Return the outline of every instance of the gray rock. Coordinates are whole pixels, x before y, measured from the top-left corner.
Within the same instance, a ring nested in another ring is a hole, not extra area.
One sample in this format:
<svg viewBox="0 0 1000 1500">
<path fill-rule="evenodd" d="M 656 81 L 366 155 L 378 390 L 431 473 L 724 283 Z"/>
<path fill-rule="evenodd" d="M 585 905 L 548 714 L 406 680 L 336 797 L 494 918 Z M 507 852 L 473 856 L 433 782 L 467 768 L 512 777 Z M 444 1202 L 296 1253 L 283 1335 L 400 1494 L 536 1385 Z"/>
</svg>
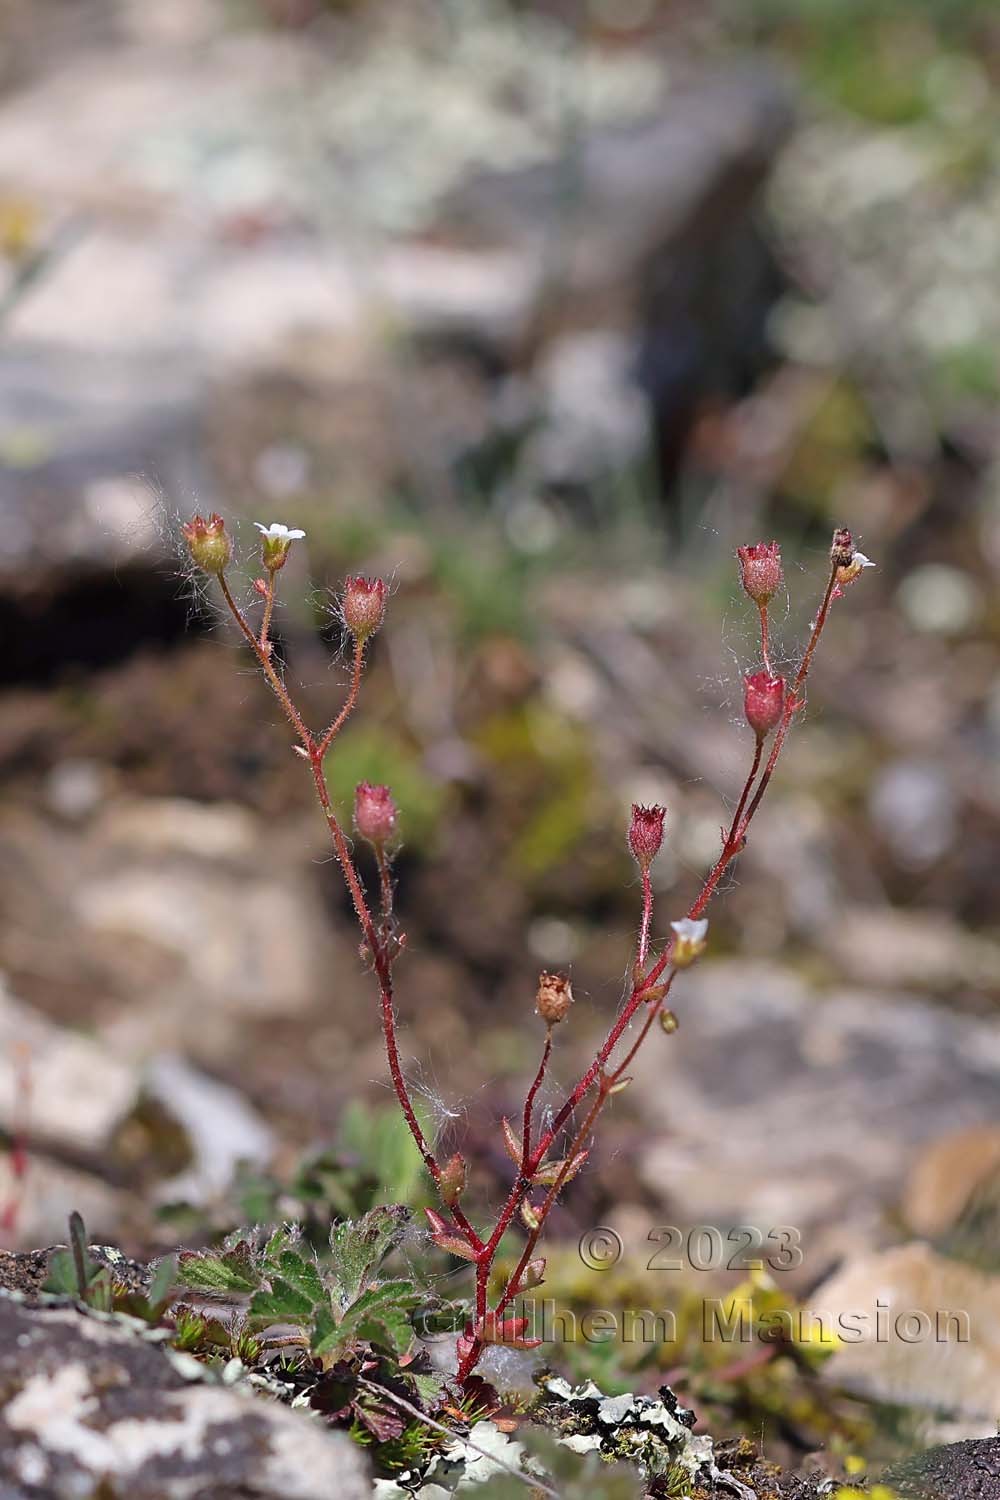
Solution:
<svg viewBox="0 0 1000 1500">
<path fill-rule="evenodd" d="M 910 1500 L 1000 1500 L 1000 1438 L 991 1437 L 985 1439 L 964 1441 L 935 1448 L 890 1469 L 883 1477 L 896 1493 Z"/>
<path fill-rule="evenodd" d="M 683 1228 L 702 1223 L 750 1223 L 764 1230 L 790 1225 L 810 1235 L 824 1225 L 855 1247 L 859 1225 L 875 1231 L 886 1208 L 896 1202 L 910 1162 L 923 1144 L 948 1131 L 994 1120 L 1000 1071 L 1000 1048 L 992 1025 L 891 993 L 841 992 L 821 997 L 785 971 L 743 963 L 711 963 L 681 978 L 671 1001 L 681 1023 L 678 1039 L 653 1039 L 635 1060 L 633 1088 L 652 1141 L 639 1157 L 642 1175 Z M 816 1273 L 817 1240 L 804 1240 L 807 1272 Z"/>
<path fill-rule="evenodd" d="M 4 1396 L 0 1417 L 0 1483 L 4 1500 L 118 1500 L 324 1500 L 365 1500 L 372 1493 L 362 1454 L 345 1434 L 326 1430 L 315 1419 L 212 1382 L 196 1363 L 170 1353 L 120 1321 L 99 1319 L 70 1308 L 29 1309 L 6 1295 L 0 1298 L 0 1373 Z"/>
<path fill-rule="evenodd" d="M 17 1001 L 0 987 L 0 1054 L 9 1059 L 24 1058 L 29 1092 L 25 1097 L 17 1068 L 0 1068 L 0 1125 L 16 1133 L 27 1128 L 34 1139 L 69 1144 L 81 1155 L 97 1156 L 105 1149 L 114 1129 L 129 1112 L 138 1092 L 137 1072 L 94 1039 L 53 1024 L 39 1012 Z"/>
<path fill-rule="evenodd" d="M 984 1436 L 995 1431 L 995 1415 L 1000 1406 L 1000 1366 L 994 1333 L 1000 1321 L 1000 1278 L 935 1253 L 930 1247 L 919 1242 L 852 1258 L 809 1295 L 806 1304 L 815 1326 L 840 1337 L 822 1372 L 837 1388 L 853 1390 L 869 1398 L 901 1406 L 913 1406 L 957 1421 L 964 1436 Z"/>
<path fill-rule="evenodd" d="M 192 1166 L 179 1177 L 161 1185 L 159 1197 L 195 1203 L 209 1202 L 228 1188 L 240 1161 L 262 1166 L 269 1161 L 274 1149 L 273 1134 L 239 1091 L 210 1078 L 190 1066 L 182 1057 L 167 1054 L 152 1060 L 146 1079 L 151 1095 L 163 1105 L 171 1118 L 182 1126 L 195 1158 Z"/>
</svg>

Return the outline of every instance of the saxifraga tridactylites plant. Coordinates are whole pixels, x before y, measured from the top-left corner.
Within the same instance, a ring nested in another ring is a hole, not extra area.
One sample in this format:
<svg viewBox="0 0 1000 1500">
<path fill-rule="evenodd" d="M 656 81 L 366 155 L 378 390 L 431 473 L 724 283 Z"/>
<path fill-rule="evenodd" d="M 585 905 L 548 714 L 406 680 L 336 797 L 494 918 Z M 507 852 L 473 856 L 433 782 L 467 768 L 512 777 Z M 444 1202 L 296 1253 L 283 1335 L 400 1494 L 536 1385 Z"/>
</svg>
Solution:
<svg viewBox="0 0 1000 1500">
<path fill-rule="evenodd" d="M 383 622 L 387 589 L 383 580 L 348 577 L 340 601 L 340 615 L 354 646 L 350 685 L 344 705 L 324 730 L 316 734 L 304 723 L 275 660 L 271 629 L 278 579 L 293 544 L 305 534 L 278 524 L 260 526 L 263 570 L 252 586 L 261 603 L 260 624 L 254 629 L 226 581 L 233 550 L 223 520 L 214 513 L 207 521 L 197 515 L 182 528 L 195 566 L 216 578 L 226 604 L 297 736 L 296 752 L 307 762 L 363 936 L 362 955 L 377 980 L 388 1065 L 398 1102 L 441 1201 L 442 1212 L 427 1210 L 433 1242 L 476 1267 L 475 1310 L 457 1341 L 457 1379 L 469 1377 L 489 1343 L 532 1348 L 541 1341 L 526 1337 L 527 1319 L 508 1312 L 515 1298 L 544 1279 L 545 1261 L 534 1254 L 546 1220 L 564 1185 L 579 1171 L 588 1155 L 586 1144 L 605 1102 L 628 1083 L 626 1070 L 656 1022 L 669 1034 L 678 1024 L 665 1003 L 677 974 L 695 962 L 705 950 L 708 924 L 704 914 L 726 870 L 743 847 L 747 832 L 770 782 L 794 715 L 803 707 L 806 679 L 833 602 L 869 563 L 845 528 L 834 531 L 826 586 L 802 656 L 790 681 L 772 671 L 767 610 L 783 579 L 778 543 L 759 543 L 737 549 L 742 587 L 759 609 L 762 669 L 745 676 L 743 712 L 755 738 L 751 764 L 717 859 L 685 916 L 671 923 L 672 935 L 655 953 L 651 934 L 653 903 L 650 869 L 664 836 L 665 808 L 633 806 L 627 842 L 641 877 L 641 917 L 629 989 L 595 1057 L 544 1128 L 538 1128 L 534 1110 L 551 1057 L 555 1028 L 566 1018 L 572 999 L 570 981 L 561 974 L 541 974 L 535 1008 L 546 1027 L 540 1062 L 526 1094 L 518 1132 L 504 1119 L 503 1136 L 516 1170 L 510 1192 L 491 1228 L 479 1233 L 461 1207 L 468 1166 L 460 1153 L 440 1162 L 418 1120 L 399 1058 L 392 973 L 405 941 L 393 918 L 392 859 L 397 840 L 398 812 L 389 788 L 362 782 L 355 791 L 354 830 L 373 848 L 379 876 L 377 898 L 371 899 L 360 877 L 344 827 L 331 801 L 324 769 L 325 758 L 357 703 L 367 644 Z M 527 1233 L 522 1253 L 492 1308 L 487 1301 L 490 1276 L 503 1235 L 519 1215 Z M 641 1026 L 622 1058 L 612 1061 L 620 1040 L 641 1012 Z M 548 1155 L 572 1121 L 558 1160 Z M 587 1100 L 587 1108 L 577 1126 L 574 1115 Z"/>
</svg>

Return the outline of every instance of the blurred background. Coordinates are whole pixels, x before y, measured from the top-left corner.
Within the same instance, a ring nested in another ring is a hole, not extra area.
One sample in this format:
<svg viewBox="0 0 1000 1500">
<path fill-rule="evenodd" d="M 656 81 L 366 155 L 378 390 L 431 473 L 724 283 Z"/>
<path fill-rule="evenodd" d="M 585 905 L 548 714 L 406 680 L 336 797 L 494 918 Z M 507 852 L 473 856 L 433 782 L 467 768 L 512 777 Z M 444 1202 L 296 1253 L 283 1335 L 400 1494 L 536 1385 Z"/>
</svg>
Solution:
<svg viewBox="0 0 1000 1500">
<path fill-rule="evenodd" d="M 685 911 L 713 858 L 752 750 L 740 710 L 742 673 L 758 665 L 753 609 L 737 587 L 736 544 L 779 537 L 788 588 L 775 602 L 778 656 L 792 663 L 822 592 L 831 526 L 849 525 L 876 563 L 836 606 L 801 722 L 735 876 L 712 911 L 710 958 L 676 987 L 677 1037 L 654 1036 L 555 1225 L 552 1290 L 567 1303 L 680 1308 L 681 1334 L 669 1345 L 561 1349 L 559 1361 L 618 1390 L 674 1378 L 716 1429 L 766 1431 L 796 1452 L 992 1431 L 1000 1403 L 1000 1070 L 997 836 L 1000 819 L 1000 430 L 1000 14 L 988 0 L 147 0 L 3 0 L 0 4 L 0 1032 L 1 1214 L 8 1246 L 50 1244 L 75 1206 L 94 1235 L 147 1251 L 281 1213 L 349 1213 L 381 1197 L 421 1202 L 420 1176 L 391 1108 L 372 992 L 325 834 L 278 712 L 179 546 L 178 522 L 217 508 L 237 536 L 245 587 L 255 572 L 254 519 L 305 528 L 282 578 L 278 627 L 291 685 L 314 723 L 330 718 L 347 682 L 334 596 L 347 569 L 390 577 L 393 594 L 356 717 L 338 744 L 331 780 L 344 805 L 359 778 L 390 781 L 403 813 L 398 899 L 410 950 L 398 969 L 404 1048 L 429 1125 L 471 1158 L 481 1201 L 496 1201 L 508 1176 L 494 1121 L 516 1108 L 541 1043 L 532 1004 L 539 967 L 570 969 L 578 1002 L 557 1053 L 556 1078 L 571 1083 L 615 1012 L 634 941 L 639 897 L 623 839 L 631 800 L 667 804 L 670 836 L 656 868 L 658 929 Z M 737 1351 L 700 1346 L 696 1298 L 740 1281 L 727 1256 L 680 1275 L 647 1270 L 650 1230 L 795 1228 L 803 1257 L 764 1288 L 777 1303 L 966 1307 L 982 1338 L 971 1351 L 864 1344 L 824 1359 L 793 1343 Z M 575 1248 L 582 1230 L 613 1225 L 624 1249 L 614 1268 L 588 1272 Z"/>
</svg>

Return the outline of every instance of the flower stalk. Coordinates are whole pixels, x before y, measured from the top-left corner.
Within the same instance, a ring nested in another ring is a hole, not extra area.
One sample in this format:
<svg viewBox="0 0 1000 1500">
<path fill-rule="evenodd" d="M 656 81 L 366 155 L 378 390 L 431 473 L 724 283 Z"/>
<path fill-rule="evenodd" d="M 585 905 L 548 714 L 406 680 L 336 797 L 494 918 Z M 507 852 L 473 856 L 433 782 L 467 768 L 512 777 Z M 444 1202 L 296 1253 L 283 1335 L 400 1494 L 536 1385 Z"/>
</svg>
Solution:
<svg viewBox="0 0 1000 1500">
<path fill-rule="evenodd" d="M 341 598 L 340 617 L 354 644 L 350 680 L 344 704 L 322 732 L 313 733 L 289 694 L 270 636 L 279 576 L 293 544 L 305 534 L 276 523 L 259 527 L 265 575 L 254 584 L 264 609 L 256 631 L 235 598 L 226 576 L 233 548 L 219 515 L 206 521 L 197 515 L 183 529 L 194 565 L 217 580 L 225 603 L 296 735 L 298 753 L 307 763 L 363 938 L 362 951 L 378 985 L 382 1030 L 389 1072 L 401 1111 L 444 1210 L 427 1210 L 433 1242 L 475 1266 L 475 1308 L 455 1347 L 459 1385 L 472 1374 L 489 1343 L 532 1348 L 523 1316 L 504 1316 L 513 1301 L 544 1276 L 544 1261 L 534 1254 L 549 1215 L 565 1186 L 586 1162 L 593 1128 L 609 1100 L 629 1084 L 627 1070 L 657 1023 L 667 1036 L 677 1030 L 677 1017 L 664 1007 L 677 975 L 699 960 L 707 947 L 706 911 L 727 869 L 745 845 L 748 830 L 771 781 L 795 713 L 802 707 L 807 677 L 833 603 L 871 562 L 858 552 L 850 531 L 834 532 L 827 585 L 790 687 L 771 667 L 768 604 L 784 581 L 778 543 L 758 543 L 738 549 L 740 582 L 758 610 L 763 670 L 746 676 L 743 708 L 755 740 L 749 768 L 717 858 L 684 916 L 670 923 L 671 934 L 654 957 L 652 865 L 664 841 L 665 808 L 633 805 L 627 841 L 642 882 L 640 916 L 628 990 L 591 1062 L 540 1130 L 535 1116 L 551 1063 L 556 1031 L 569 1015 L 573 992 L 567 975 L 541 974 L 535 1004 L 546 1029 L 540 1059 L 523 1101 L 520 1142 L 505 1119 L 502 1132 L 516 1172 L 508 1193 L 490 1228 L 477 1231 L 461 1206 L 469 1178 L 468 1162 L 458 1153 L 440 1162 L 416 1115 L 399 1052 L 392 968 L 406 945 L 393 920 L 392 860 L 398 838 L 398 812 L 390 788 L 362 782 L 356 791 L 353 819 L 356 832 L 374 851 L 378 875 L 378 908 L 374 913 L 348 839 L 329 794 L 324 765 L 338 735 L 358 704 L 367 645 L 383 623 L 387 590 L 383 579 L 348 578 Z M 527 1231 L 523 1249 L 491 1308 L 488 1290 L 502 1239 L 520 1217 Z M 614 1060 L 640 1010 L 644 1013 L 632 1043 Z M 559 1160 L 546 1159 L 566 1131 Z M 566 1128 L 585 1104 L 580 1123 Z M 538 1188 L 545 1189 L 540 1203 L 531 1197 Z"/>
</svg>

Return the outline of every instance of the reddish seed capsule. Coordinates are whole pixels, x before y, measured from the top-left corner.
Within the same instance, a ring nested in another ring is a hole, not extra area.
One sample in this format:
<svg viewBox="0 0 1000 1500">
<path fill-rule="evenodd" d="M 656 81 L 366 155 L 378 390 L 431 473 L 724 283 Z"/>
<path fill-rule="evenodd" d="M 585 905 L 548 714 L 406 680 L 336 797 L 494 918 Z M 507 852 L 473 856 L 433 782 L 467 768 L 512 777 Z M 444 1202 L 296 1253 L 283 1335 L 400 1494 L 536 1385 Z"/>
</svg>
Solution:
<svg viewBox="0 0 1000 1500">
<path fill-rule="evenodd" d="M 356 787 L 354 814 L 355 827 L 359 835 L 379 850 L 392 841 L 396 833 L 398 813 L 390 789 L 386 786 L 362 782 Z"/>
<path fill-rule="evenodd" d="M 760 606 L 766 605 L 782 585 L 783 577 L 779 544 L 775 541 L 742 546 L 737 549 L 743 587 L 749 596 Z"/>
<path fill-rule="evenodd" d="M 642 870 L 646 871 L 659 851 L 663 838 L 666 809 L 661 806 L 644 807 L 638 804 L 633 804 L 631 822 L 628 835 L 628 842 L 630 851 Z"/>
<path fill-rule="evenodd" d="M 759 739 L 763 739 L 779 723 L 784 705 L 785 684 L 782 676 L 772 676 L 764 670 L 745 677 L 745 691 L 744 708 L 747 721 Z"/>
<path fill-rule="evenodd" d="M 211 574 L 220 575 L 228 565 L 231 557 L 231 543 L 225 531 L 224 520 L 214 511 L 207 522 L 200 514 L 195 514 L 190 521 L 182 526 L 182 532 L 187 542 L 193 562 L 203 571 Z"/>
<path fill-rule="evenodd" d="M 364 642 L 379 629 L 384 617 L 386 586 L 383 579 L 367 579 L 361 576 L 346 579 L 342 605 L 343 618 L 348 631 L 360 642 Z"/>
</svg>

